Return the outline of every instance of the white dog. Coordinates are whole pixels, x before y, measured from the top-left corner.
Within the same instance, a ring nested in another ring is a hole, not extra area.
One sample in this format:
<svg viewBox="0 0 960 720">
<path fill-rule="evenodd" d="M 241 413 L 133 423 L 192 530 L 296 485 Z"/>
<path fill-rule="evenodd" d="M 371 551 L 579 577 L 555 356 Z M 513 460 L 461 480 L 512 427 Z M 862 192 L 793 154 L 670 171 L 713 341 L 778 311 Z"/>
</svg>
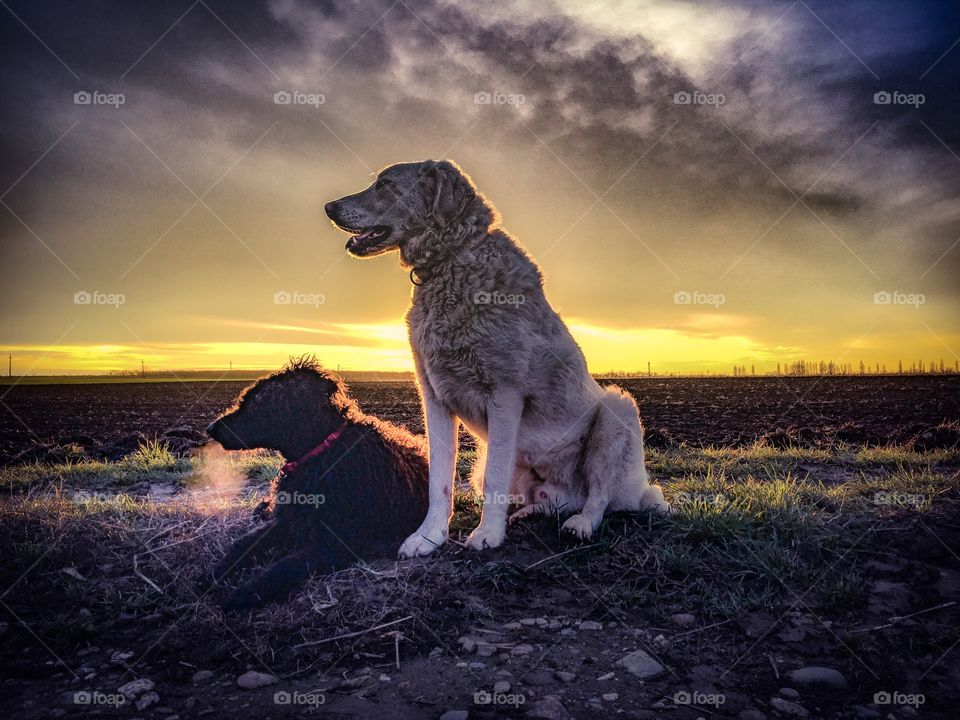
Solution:
<svg viewBox="0 0 960 720">
<path fill-rule="evenodd" d="M 339 228 L 351 233 L 346 249 L 356 257 L 370 257 L 397 249 L 415 284 L 407 318 L 418 383 L 424 407 L 429 445 L 429 510 L 420 528 L 402 544 L 400 557 L 427 555 L 446 541 L 453 508 L 453 487 L 459 421 L 475 436 L 480 450 L 473 475 L 484 496 L 481 521 L 465 542 L 471 549 L 495 548 L 503 542 L 511 499 L 521 494 L 524 504 L 537 504 L 537 488 L 577 513 L 567 519 L 562 528 L 582 540 L 590 537 L 608 510 L 669 509 L 658 486 L 650 484 L 645 468 L 642 432 L 636 405 L 628 394 L 616 387 L 601 388 L 588 372 L 582 352 L 544 295 L 541 270 L 512 237 L 497 227 L 497 213 L 465 173 L 449 161 L 395 164 L 380 173 L 373 185 L 358 193 L 327 204 L 326 212 Z"/>
</svg>

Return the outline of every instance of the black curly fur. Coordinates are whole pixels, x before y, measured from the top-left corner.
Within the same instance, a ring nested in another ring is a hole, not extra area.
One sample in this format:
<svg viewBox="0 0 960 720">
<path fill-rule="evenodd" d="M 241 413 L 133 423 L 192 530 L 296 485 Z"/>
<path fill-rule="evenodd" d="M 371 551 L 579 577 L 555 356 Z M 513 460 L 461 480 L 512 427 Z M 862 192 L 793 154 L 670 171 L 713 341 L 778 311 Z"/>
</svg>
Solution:
<svg viewBox="0 0 960 720">
<path fill-rule="evenodd" d="M 300 464 L 293 472 L 274 479 L 268 501 L 257 513 L 268 521 L 239 539 L 214 571 L 214 580 L 219 581 L 261 557 L 277 550 L 285 556 L 248 584 L 237 589 L 226 599 L 225 608 L 242 610 L 287 598 L 313 573 L 338 570 L 357 561 L 394 554 L 402 541 L 417 528 L 426 514 L 428 499 L 428 466 L 424 440 L 399 427 L 364 414 L 349 395 L 341 379 L 322 370 L 313 355 L 292 359 L 280 372 L 260 380 L 243 391 L 233 406 L 208 427 L 208 434 L 228 450 L 263 448 L 277 450 L 288 460 L 297 460 L 320 443 L 344 422 L 345 431 L 327 451 Z"/>
</svg>

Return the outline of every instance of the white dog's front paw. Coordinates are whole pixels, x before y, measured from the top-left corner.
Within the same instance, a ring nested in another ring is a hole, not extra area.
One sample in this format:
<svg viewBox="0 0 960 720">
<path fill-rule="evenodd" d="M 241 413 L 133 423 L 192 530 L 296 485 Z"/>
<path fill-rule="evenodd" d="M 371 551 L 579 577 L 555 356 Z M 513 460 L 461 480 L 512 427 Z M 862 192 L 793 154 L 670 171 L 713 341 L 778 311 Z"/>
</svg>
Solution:
<svg viewBox="0 0 960 720">
<path fill-rule="evenodd" d="M 505 532 L 505 528 L 501 521 L 496 528 L 491 524 L 485 525 L 482 523 L 469 535 L 465 542 L 467 549 L 476 550 L 492 549 L 500 546 L 504 540 Z"/>
<path fill-rule="evenodd" d="M 446 542 L 448 532 L 444 529 L 420 528 L 403 542 L 397 555 L 402 559 L 406 559 L 431 554 Z"/>
<path fill-rule="evenodd" d="M 588 540 L 592 535 L 594 529 L 591 521 L 582 514 L 578 513 L 567 519 L 563 524 L 561 530 L 570 534 L 580 540 Z"/>
</svg>

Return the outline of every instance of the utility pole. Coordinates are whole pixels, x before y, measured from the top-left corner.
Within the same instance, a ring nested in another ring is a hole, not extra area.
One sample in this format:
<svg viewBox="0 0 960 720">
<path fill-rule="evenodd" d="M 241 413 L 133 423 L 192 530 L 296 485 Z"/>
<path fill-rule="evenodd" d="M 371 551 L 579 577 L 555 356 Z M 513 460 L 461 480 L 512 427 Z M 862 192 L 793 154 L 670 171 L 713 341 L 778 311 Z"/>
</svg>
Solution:
<svg viewBox="0 0 960 720">
<path fill-rule="evenodd" d="M 141 377 L 145 379 L 145 372 L 144 361 L 145 360 L 141 359 Z"/>
<path fill-rule="evenodd" d="M 12 353 L 11 353 L 9 354 L 8 355 L 8 378 L 12 378 Z"/>
<path fill-rule="evenodd" d="M 647 373 L 648 377 L 652 377 L 651 368 L 651 363 L 652 362 L 648 361 L 648 371 Z"/>
</svg>

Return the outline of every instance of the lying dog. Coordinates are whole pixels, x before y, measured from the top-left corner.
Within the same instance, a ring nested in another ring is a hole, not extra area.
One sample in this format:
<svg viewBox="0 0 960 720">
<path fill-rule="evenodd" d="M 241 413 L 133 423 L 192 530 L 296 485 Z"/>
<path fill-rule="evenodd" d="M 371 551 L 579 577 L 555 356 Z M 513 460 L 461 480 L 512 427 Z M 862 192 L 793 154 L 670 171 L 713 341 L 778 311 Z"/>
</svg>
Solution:
<svg viewBox="0 0 960 720">
<path fill-rule="evenodd" d="M 459 421 L 475 435 L 480 449 L 474 477 L 482 477 L 484 501 L 480 523 L 465 543 L 472 549 L 500 546 L 504 538 L 508 507 L 519 488 L 543 482 L 560 494 L 574 513 L 562 527 L 581 540 L 590 537 L 608 510 L 669 509 L 658 486 L 649 483 L 637 406 L 629 395 L 615 387 L 601 388 L 588 372 L 583 353 L 545 297 L 540 269 L 512 236 L 497 228 L 498 214 L 465 173 L 449 161 L 396 164 L 383 170 L 369 188 L 326 205 L 326 212 L 337 227 L 351 234 L 345 248 L 355 257 L 368 258 L 396 249 L 415 286 L 406 320 L 427 424 L 430 461 L 430 501 L 426 519 L 399 549 L 402 557 L 429 554 L 446 540 L 452 509 L 452 487 Z"/>
<path fill-rule="evenodd" d="M 275 479 L 264 515 L 269 521 L 240 538 L 213 572 L 217 582 L 271 551 L 279 551 L 284 556 L 253 581 L 233 591 L 223 607 L 239 611 L 286 598 L 313 573 L 344 568 L 359 560 L 395 555 L 400 542 L 418 526 L 427 512 L 428 470 L 424 442 L 403 429 L 362 413 L 339 379 L 322 371 L 312 358 L 300 358 L 280 372 L 260 380 L 242 392 L 235 405 L 207 428 L 208 434 L 228 450 L 263 448 L 279 451 L 287 461 Z"/>
</svg>

